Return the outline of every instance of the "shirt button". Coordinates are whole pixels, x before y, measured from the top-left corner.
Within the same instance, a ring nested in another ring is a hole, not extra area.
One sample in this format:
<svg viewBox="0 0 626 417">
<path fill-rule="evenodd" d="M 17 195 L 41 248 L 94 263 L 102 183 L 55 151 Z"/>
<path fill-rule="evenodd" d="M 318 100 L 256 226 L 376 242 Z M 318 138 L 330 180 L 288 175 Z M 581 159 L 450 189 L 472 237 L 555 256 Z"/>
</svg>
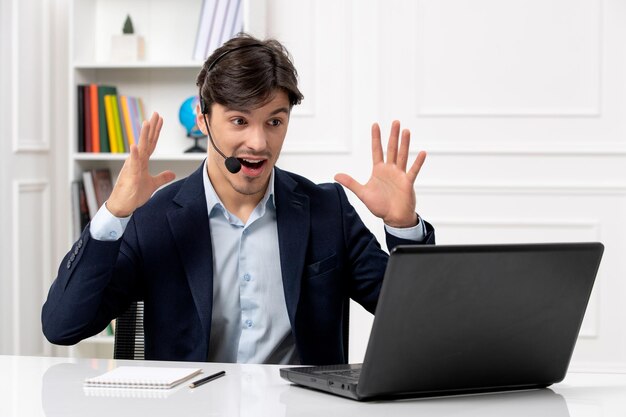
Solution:
<svg viewBox="0 0 626 417">
<path fill-rule="evenodd" d="M 250 275 L 246 273 L 243 277 L 244 281 L 249 282 L 251 280 L 251 276 Z"/>
<path fill-rule="evenodd" d="M 253 324 L 252 320 L 249 319 L 245 321 L 245 325 L 247 328 L 251 328 L 253 325 Z"/>
<path fill-rule="evenodd" d="M 109 234 L 110 237 L 114 239 L 118 238 L 117 237 L 117 232 L 113 231 L 112 230 Z"/>
<path fill-rule="evenodd" d="M 243 232 L 244 235 L 247 235 L 248 233 L 248 229 L 244 229 Z"/>
</svg>

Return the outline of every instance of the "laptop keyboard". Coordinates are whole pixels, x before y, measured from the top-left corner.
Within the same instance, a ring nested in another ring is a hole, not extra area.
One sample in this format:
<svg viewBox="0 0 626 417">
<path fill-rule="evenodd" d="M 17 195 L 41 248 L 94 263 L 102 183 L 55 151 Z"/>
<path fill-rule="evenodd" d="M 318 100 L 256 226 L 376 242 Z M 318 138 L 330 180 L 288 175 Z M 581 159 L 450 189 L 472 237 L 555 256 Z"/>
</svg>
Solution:
<svg viewBox="0 0 626 417">
<path fill-rule="evenodd" d="M 317 372 L 319 373 L 330 376 L 343 378 L 346 379 L 353 380 L 354 382 L 358 382 L 360 376 L 361 370 L 360 368 L 356 369 L 350 369 L 331 371 Z"/>
<path fill-rule="evenodd" d="M 358 382 L 360 375 L 362 364 L 352 364 L 350 365 L 337 365 L 313 367 L 307 367 L 299 368 L 298 371 L 309 374 L 327 377 L 337 378 L 337 377 L 348 380 L 351 382 Z"/>
</svg>

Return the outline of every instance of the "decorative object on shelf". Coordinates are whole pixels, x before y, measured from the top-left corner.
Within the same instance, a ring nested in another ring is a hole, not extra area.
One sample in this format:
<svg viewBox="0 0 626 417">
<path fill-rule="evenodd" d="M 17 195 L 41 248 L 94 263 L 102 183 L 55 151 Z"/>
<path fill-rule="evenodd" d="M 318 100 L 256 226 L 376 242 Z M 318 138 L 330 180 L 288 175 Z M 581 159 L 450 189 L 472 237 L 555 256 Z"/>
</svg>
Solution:
<svg viewBox="0 0 626 417">
<path fill-rule="evenodd" d="M 144 59 L 145 49 L 145 43 L 143 37 L 135 34 L 131 18 L 127 15 L 123 28 L 122 35 L 112 35 L 111 54 L 111 61 L 117 61 L 130 62 Z"/>
<path fill-rule="evenodd" d="M 179 121 L 184 126 L 187 131 L 187 137 L 194 139 L 194 145 L 185 151 L 185 153 L 206 152 L 206 149 L 201 147 L 198 143 L 199 139 L 206 138 L 206 134 L 205 136 L 198 127 L 196 122 L 197 118 L 197 109 L 199 104 L 199 100 L 198 96 L 191 96 L 184 100 L 179 109 Z"/>
</svg>

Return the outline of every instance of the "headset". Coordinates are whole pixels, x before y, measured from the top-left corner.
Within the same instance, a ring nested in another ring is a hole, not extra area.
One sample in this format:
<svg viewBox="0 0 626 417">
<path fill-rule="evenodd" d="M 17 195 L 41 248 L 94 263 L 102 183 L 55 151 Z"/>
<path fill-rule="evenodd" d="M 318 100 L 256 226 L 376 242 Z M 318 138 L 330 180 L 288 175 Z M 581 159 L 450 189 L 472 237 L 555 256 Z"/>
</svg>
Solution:
<svg viewBox="0 0 626 417">
<path fill-rule="evenodd" d="M 209 125 L 207 119 L 207 115 L 209 111 L 208 106 L 202 97 L 201 90 L 200 88 L 199 98 L 201 110 L 205 124 L 209 140 L 212 146 L 218 154 L 224 158 L 226 168 L 230 173 L 235 174 L 241 170 L 241 162 L 234 156 L 227 157 L 216 145 L 212 137 Z M 215 66 L 219 62 L 227 55 L 235 51 L 247 48 L 256 47 L 260 47 L 272 52 L 274 51 L 267 46 L 259 43 L 254 43 L 252 44 L 244 45 L 232 48 L 225 51 L 218 55 L 208 67 L 205 78 L 205 83 L 208 78 L 209 73 Z"/>
</svg>

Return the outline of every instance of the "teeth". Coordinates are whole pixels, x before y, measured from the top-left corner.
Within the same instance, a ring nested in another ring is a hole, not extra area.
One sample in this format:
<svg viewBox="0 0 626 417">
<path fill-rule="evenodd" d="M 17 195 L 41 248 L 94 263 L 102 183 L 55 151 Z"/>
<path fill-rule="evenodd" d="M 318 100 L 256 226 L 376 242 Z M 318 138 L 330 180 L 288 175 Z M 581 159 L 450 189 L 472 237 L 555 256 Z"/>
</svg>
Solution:
<svg viewBox="0 0 626 417">
<path fill-rule="evenodd" d="M 252 160 L 244 159 L 242 160 L 248 163 L 255 164 L 257 164 L 263 162 L 258 160 Z"/>
</svg>

